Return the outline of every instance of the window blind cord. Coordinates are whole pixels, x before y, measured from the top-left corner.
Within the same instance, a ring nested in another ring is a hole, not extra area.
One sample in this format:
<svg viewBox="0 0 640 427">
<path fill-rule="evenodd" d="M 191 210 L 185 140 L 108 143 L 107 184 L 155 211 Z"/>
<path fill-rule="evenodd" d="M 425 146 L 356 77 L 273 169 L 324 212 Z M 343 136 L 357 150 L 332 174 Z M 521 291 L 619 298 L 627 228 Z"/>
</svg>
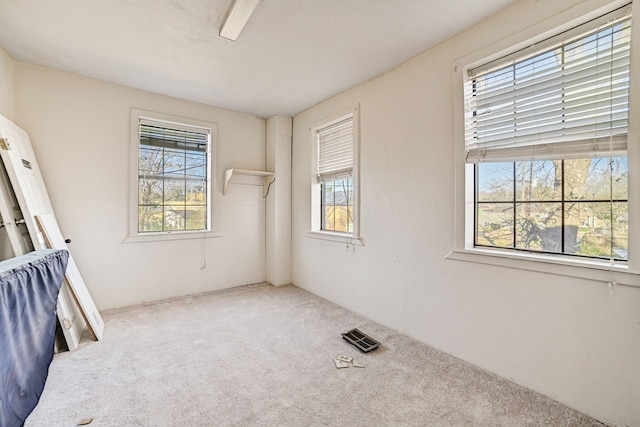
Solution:
<svg viewBox="0 0 640 427">
<path fill-rule="evenodd" d="M 204 232 L 201 241 L 201 263 L 200 270 L 202 270 L 206 269 L 207 265 L 206 254 L 206 235 Z"/>
<path fill-rule="evenodd" d="M 609 267 L 610 279 L 607 286 L 611 295 L 615 294 L 614 287 L 618 285 L 615 279 L 614 264 L 614 226 L 613 191 L 613 129 L 610 128 L 609 133 L 609 185 L 610 203 L 609 207 L 610 221 L 610 255 L 609 259 L 610 263 Z M 612 65 L 614 48 L 614 37 L 612 33 L 611 38 L 611 46 L 610 55 L 611 59 L 609 62 L 610 71 L 609 78 L 609 86 L 613 91 L 613 69 Z M 613 102 L 609 102 L 610 114 L 610 121 L 613 121 Z"/>
<path fill-rule="evenodd" d="M 610 294 L 614 294 L 614 287 L 618 285 L 615 279 L 614 264 L 614 248 L 613 250 L 614 242 L 614 223 L 613 196 L 613 164 L 612 157 L 610 157 L 609 160 L 610 186 L 610 205 L 609 207 L 611 223 L 610 238 L 610 264 L 609 269 L 610 275 L 610 279 L 608 283 Z M 609 154 L 612 156 L 612 153 Z"/>
</svg>

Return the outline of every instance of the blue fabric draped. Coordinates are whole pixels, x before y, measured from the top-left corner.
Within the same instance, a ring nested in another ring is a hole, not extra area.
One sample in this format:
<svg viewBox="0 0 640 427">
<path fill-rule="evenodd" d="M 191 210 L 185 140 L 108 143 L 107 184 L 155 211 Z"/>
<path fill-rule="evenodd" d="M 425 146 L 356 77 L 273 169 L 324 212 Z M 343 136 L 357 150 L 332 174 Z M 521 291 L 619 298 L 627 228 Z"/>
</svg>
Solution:
<svg viewBox="0 0 640 427">
<path fill-rule="evenodd" d="M 0 427 L 22 426 L 28 416 L 37 404 L 44 387 L 54 350 L 57 299 L 64 276 L 69 255 L 66 250 L 45 249 L 0 262 Z"/>
</svg>

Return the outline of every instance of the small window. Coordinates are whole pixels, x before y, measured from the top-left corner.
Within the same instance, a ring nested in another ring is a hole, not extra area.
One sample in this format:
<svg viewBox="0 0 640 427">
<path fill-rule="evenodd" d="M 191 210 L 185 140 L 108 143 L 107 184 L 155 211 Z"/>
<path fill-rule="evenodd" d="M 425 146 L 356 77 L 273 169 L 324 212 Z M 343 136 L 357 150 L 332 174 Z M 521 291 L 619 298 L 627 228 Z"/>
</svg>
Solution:
<svg viewBox="0 0 640 427">
<path fill-rule="evenodd" d="M 337 115 L 330 119 L 324 121 L 312 128 L 312 132 L 314 148 L 314 165 L 315 177 L 312 184 L 313 199 L 312 204 L 312 231 L 316 231 L 351 237 L 357 237 L 357 197 L 358 193 L 357 170 L 358 137 L 357 114 L 357 107 L 347 113 Z"/>
<path fill-rule="evenodd" d="M 626 261 L 628 257 L 628 164 L 627 145 L 629 121 L 630 43 L 631 21 L 629 8 L 625 7 L 545 41 L 542 48 L 534 46 L 469 71 L 469 76 L 465 89 L 467 163 L 473 176 L 474 246 L 506 249 Z"/>
<path fill-rule="evenodd" d="M 318 178 L 321 183 L 320 189 L 321 193 L 321 204 L 322 230 L 349 233 L 353 233 L 353 150 L 354 144 L 353 115 L 345 119 L 317 131 L 318 167 Z"/>
<path fill-rule="evenodd" d="M 132 236 L 151 236 L 175 234 L 206 233 L 211 231 L 212 207 L 212 172 L 211 157 L 214 128 L 203 123 L 196 124 L 170 120 L 166 120 L 167 116 L 149 115 L 149 117 L 134 113 L 135 119 L 135 195 L 132 195 L 132 203 L 135 207 L 135 215 L 132 226 Z"/>
</svg>

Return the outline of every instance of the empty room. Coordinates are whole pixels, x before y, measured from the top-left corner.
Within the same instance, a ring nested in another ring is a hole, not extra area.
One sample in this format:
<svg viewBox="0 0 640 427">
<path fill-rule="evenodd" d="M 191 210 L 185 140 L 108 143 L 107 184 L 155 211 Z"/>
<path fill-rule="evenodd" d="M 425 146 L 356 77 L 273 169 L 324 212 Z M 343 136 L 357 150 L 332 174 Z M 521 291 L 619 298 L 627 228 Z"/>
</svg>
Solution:
<svg viewBox="0 0 640 427">
<path fill-rule="evenodd" d="M 0 0 L 0 412 L 0 426 L 243 426 L 248 425 L 517 426 L 640 426 L 640 53 L 639 2 L 624 0 L 87 0 Z"/>
</svg>

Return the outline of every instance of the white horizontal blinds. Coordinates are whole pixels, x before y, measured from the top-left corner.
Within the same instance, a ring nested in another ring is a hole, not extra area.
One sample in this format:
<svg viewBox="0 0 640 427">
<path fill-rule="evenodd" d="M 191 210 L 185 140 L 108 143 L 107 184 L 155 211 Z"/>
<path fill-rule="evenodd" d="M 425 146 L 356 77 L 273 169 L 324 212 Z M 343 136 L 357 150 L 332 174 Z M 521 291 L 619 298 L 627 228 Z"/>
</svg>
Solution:
<svg viewBox="0 0 640 427">
<path fill-rule="evenodd" d="M 170 148 L 181 150 L 201 152 L 208 152 L 210 130 L 203 128 L 189 127 L 144 119 L 140 119 L 139 129 L 140 145 L 147 146 Z"/>
<path fill-rule="evenodd" d="M 325 181 L 343 178 L 351 176 L 353 168 L 354 136 L 354 126 L 353 117 L 348 118 L 328 126 L 317 131 L 318 155 L 318 176 L 321 181 Z"/>
<path fill-rule="evenodd" d="M 629 93 L 629 74 L 631 18 L 626 13 L 622 16 L 609 15 L 579 27 L 581 35 L 574 36 L 576 29 L 550 40 L 556 44 L 549 48 L 549 39 L 544 43 L 546 50 L 530 53 L 533 47 L 520 52 L 520 57 L 510 57 L 498 67 L 472 70 L 465 88 L 467 162 L 540 159 L 574 158 L 625 154 L 627 145 Z"/>
</svg>

